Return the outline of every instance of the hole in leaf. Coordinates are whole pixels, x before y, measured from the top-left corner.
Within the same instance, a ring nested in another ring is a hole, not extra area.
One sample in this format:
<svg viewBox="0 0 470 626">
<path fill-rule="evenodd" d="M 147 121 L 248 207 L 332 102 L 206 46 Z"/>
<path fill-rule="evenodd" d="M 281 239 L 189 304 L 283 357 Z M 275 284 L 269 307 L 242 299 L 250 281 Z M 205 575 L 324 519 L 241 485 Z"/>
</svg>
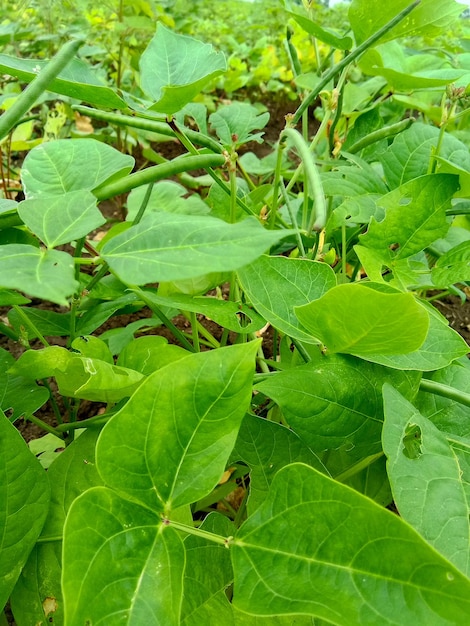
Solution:
<svg viewBox="0 0 470 626">
<path fill-rule="evenodd" d="M 399 202 L 399 205 L 402 206 L 406 206 L 410 204 L 411 202 L 411 198 L 407 197 L 402 197 Z"/>
<path fill-rule="evenodd" d="M 422 445 L 422 435 L 420 427 L 416 424 L 408 424 L 405 430 L 405 435 L 402 440 L 403 444 L 404 444 L 403 453 L 407 458 L 412 459 L 418 459 L 422 454 L 421 443 Z"/>
</svg>

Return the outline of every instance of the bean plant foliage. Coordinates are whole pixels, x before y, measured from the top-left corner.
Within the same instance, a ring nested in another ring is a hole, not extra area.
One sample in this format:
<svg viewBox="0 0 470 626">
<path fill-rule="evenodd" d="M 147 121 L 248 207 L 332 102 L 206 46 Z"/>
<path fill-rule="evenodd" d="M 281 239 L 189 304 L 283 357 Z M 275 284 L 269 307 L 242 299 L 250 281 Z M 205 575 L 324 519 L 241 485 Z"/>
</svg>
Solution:
<svg viewBox="0 0 470 626">
<path fill-rule="evenodd" d="M 465 625 L 470 614 L 470 443 L 467 345 L 429 301 L 436 293 L 449 292 L 465 297 L 470 258 L 469 208 L 470 162 L 465 112 L 470 70 L 467 52 L 428 50 L 416 43 L 446 32 L 462 11 L 454 0 L 404 1 L 352 0 L 347 33 L 317 23 L 310 3 L 285 5 L 287 19 L 316 40 L 324 57 L 316 75 L 302 72 L 301 53 L 286 39 L 300 101 L 267 157 L 248 151 L 254 142 L 262 143 L 269 114 L 247 101 L 220 102 L 210 115 L 199 96 L 205 87 L 225 74 L 226 58 L 206 43 L 160 24 L 140 59 L 137 88 L 131 93 L 97 81 L 92 67 L 74 57 L 83 42 L 70 41 L 47 63 L 0 55 L 0 70 L 29 84 L 0 117 L 2 145 L 25 124 L 36 101 L 49 91 L 66 97 L 77 113 L 143 137 L 169 135 L 185 147 L 184 155 L 134 171 L 134 158 L 93 137 L 41 141 L 29 151 L 20 169 L 24 200 L 0 199 L 0 304 L 7 312 L 0 331 L 26 348 L 18 359 L 0 349 L 0 607 L 9 602 L 18 626 L 52 623 L 65 626 L 226 624 L 236 626 L 337 624 L 342 625 Z M 127 218 L 95 237 L 106 221 L 99 204 L 126 193 Z M 49 433 L 28 447 L 13 424 L 22 417 L 44 426 Z M 151 315 L 103 333 L 102 324 L 115 315 L 147 309 Z M 76 421 L 80 401 L 97 402 L 96 417 Z M 50 401 L 58 424 L 44 424 L 36 412 Z M 151 332 L 163 324 L 174 334 L 174 344 Z M 172 321 L 178 313 L 188 318 L 187 332 Z M 310 137 L 307 121 L 316 114 L 318 131 Z M 262 340 L 270 332 L 272 347 Z"/>
</svg>

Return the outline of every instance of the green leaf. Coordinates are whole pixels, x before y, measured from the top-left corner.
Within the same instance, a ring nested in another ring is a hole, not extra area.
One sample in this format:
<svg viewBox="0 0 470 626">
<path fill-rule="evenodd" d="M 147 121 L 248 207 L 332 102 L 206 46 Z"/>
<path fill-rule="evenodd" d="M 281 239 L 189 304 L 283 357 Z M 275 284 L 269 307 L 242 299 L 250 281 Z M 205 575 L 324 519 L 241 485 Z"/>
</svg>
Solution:
<svg viewBox="0 0 470 626">
<path fill-rule="evenodd" d="M 323 28 L 320 24 L 296 12 L 286 11 L 286 15 L 292 18 L 308 33 L 317 39 L 332 46 L 333 47 L 342 50 L 350 50 L 353 44 L 351 37 L 340 37 L 334 34 L 331 30 Z"/>
<path fill-rule="evenodd" d="M 264 128 L 269 120 L 269 112 L 260 113 L 258 109 L 251 104 L 239 102 L 234 102 L 219 108 L 215 113 L 210 115 L 209 120 L 212 127 L 224 146 L 228 147 L 232 146 L 237 147 L 249 141 L 253 141 L 262 142 L 262 137 L 264 133 L 258 133 L 252 134 L 252 131 Z"/>
<path fill-rule="evenodd" d="M 0 606 L 4 606 L 33 547 L 40 533 L 46 517 L 50 498 L 50 489 L 46 474 L 35 457 L 31 453 L 20 434 L 0 409 L 0 527 L 2 531 L 0 539 Z"/>
<path fill-rule="evenodd" d="M 384 451 L 388 458 L 387 467 L 395 503 L 402 518 L 408 522 L 438 551 L 468 576 L 470 572 L 470 528 L 469 517 L 470 509 L 462 479 L 462 470 L 451 446 L 444 435 L 440 431 L 397 391 L 387 383 L 383 388 L 384 402 L 384 416 L 383 441 Z"/>
<path fill-rule="evenodd" d="M 328 472 L 317 456 L 292 430 L 274 422 L 247 413 L 243 420 L 231 458 L 234 461 L 242 461 L 250 467 L 250 493 L 247 506 L 249 516 L 268 496 L 270 485 L 276 473 L 285 465 L 296 462 L 302 462 L 326 473 Z"/>
<path fill-rule="evenodd" d="M 459 437 L 470 439 L 470 421 L 468 417 L 468 407 L 457 401 L 430 393 L 420 391 L 416 399 L 416 405 L 421 414 L 430 419 L 435 426 L 445 433 Z M 461 391 L 467 393 L 470 388 L 470 368 L 463 366 L 461 362 L 455 362 L 448 366 L 430 374 L 426 377 L 436 382 L 447 385 Z M 465 366 L 468 359 L 465 357 Z"/>
<path fill-rule="evenodd" d="M 418 350 L 405 354 L 390 355 L 382 354 L 369 354 L 367 358 L 371 361 L 391 368 L 407 370 L 432 371 L 448 366 L 453 361 L 467 354 L 468 347 L 464 339 L 455 331 L 449 327 L 447 320 L 436 311 L 430 312 L 429 319 L 429 329 L 425 341 Z"/>
<path fill-rule="evenodd" d="M 415 123 L 409 128 L 396 136 L 393 142 L 380 158 L 388 184 L 393 189 L 406 182 L 427 174 L 431 156 L 437 146 L 440 134 L 440 130 L 432 126 L 420 123 Z M 466 145 L 453 136 L 445 132 L 439 152 L 440 157 L 455 162 L 460 165 L 470 162 Z"/>
<path fill-rule="evenodd" d="M 100 338 L 89 335 L 82 335 L 79 337 L 75 338 L 71 344 L 71 350 L 80 352 L 81 356 L 104 361 L 110 364 L 114 363 L 113 357 L 106 343 Z"/>
<path fill-rule="evenodd" d="M 294 307 L 302 305 L 321 297 L 330 289 L 336 285 L 336 278 L 332 269 L 327 264 L 301 259 L 290 259 L 286 257 L 271 257 L 263 255 L 253 263 L 244 267 L 237 273 L 243 289 L 256 310 L 277 329 L 294 338 L 310 343 L 318 343 L 299 323 L 298 319 L 294 312 Z"/>
<path fill-rule="evenodd" d="M 162 296 L 156 295 L 146 292 L 148 299 L 159 305 L 178 309 L 184 311 L 199 313 L 205 316 L 221 326 L 235 332 L 248 334 L 256 331 L 262 328 L 265 324 L 265 320 L 252 308 L 239 302 L 220 300 L 214 297 L 192 296 L 184 294 L 170 293 L 166 296 Z"/>
<path fill-rule="evenodd" d="M 74 276 L 74 264 L 70 255 L 61 251 L 40 249 L 26 244 L 11 244 L 0 247 L 0 286 L 20 290 L 31 296 L 54 302 L 63 306 L 68 306 L 67 298 L 77 290 L 78 284 Z"/>
<path fill-rule="evenodd" d="M 73 502 L 66 521 L 64 533 L 63 568 L 63 584 L 65 619 L 67 624 L 107 623 L 119 623 L 125 625 L 147 624 L 166 626 L 178 626 L 183 590 L 184 550 L 182 540 L 176 531 L 163 525 L 159 517 L 149 509 L 123 499 L 111 490 L 104 487 L 94 487 L 80 496 Z"/>
<path fill-rule="evenodd" d="M 13 291 L 6 289 L 0 289 L 0 306 L 7 306 L 16 305 L 27 304 L 31 302 L 31 300 Z"/>
<path fill-rule="evenodd" d="M 437 239 L 444 237 L 450 226 L 446 216 L 446 209 L 451 208 L 451 199 L 458 187 L 458 177 L 445 174 L 433 174 L 420 177 L 403 184 L 398 188 L 377 200 L 377 204 L 385 210 L 385 216 L 382 221 L 378 221 L 372 216 L 367 232 L 359 237 L 360 245 L 373 249 L 380 254 L 387 265 L 421 251 Z"/>
<path fill-rule="evenodd" d="M 425 35 L 432 37 L 442 33 L 442 31 L 455 21 L 462 11 L 462 7 L 452 0 L 421 0 L 421 3 L 398 24 L 381 38 L 381 42 L 400 37 L 418 34 Z M 392 3 L 385 5 L 379 0 L 353 0 L 350 6 L 348 16 L 357 44 L 361 43 L 384 26 L 400 12 L 411 4 L 409 0 L 396 0 Z"/>
<path fill-rule="evenodd" d="M 359 166 L 355 166 L 348 164 L 337 164 L 332 171 L 322 174 L 321 178 L 325 195 L 332 196 L 353 197 L 367 195 L 382 195 L 388 192 L 387 187 L 379 175 L 370 165 L 355 157 L 355 161 Z"/>
<path fill-rule="evenodd" d="M 429 325 L 429 315 L 410 293 L 383 293 L 362 284 L 349 283 L 337 286 L 331 289 L 322 297 L 306 305 L 294 308 L 296 315 L 303 326 L 315 337 L 325 344 L 329 352 L 339 352 L 352 354 L 367 359 L 369 354 L 405 354 L 418 349 L 423 343 L 426 337 Z"/>
<path fill-rule="evenodd" d="M 163 509 L 168 510 L 196 501 L 211 491 L 218 483 L 236 439 L 240 423 L 249 404 L 255 356 L 259 346 L 259 340 L 214 351 L 194 354 L 166 366 L 148 377 L 128 402 L 105 426 L 97 444 L 97 458 L 98 468 L 105 482 L 127 497 L 135 499 L 156 510 Z"/>
<path fill-rule="evenodd" d="M 44 469 L 48 469 L 51 464 L 62 451 L 65 445 L 64 440 L 51 433 L 48 433 L 38 438 L 29 441 L 28 446 L 30 450 L 36 457 L 39 461 Z"/>
<path fill-rule="evenodd" d="M 47 87 L 48 91 L 57 93 L 101 107 L 115 109 L 124 109 L 128 106 L 114 91 L 98 79 L 88 63 L 75 58 L 71 61 Z M 31 82 L 48 62 L 43 60 L 35 59 L 22 59 L 0 54 L 0 72 L 18 78 L 23 82 Z"/>
<path fill-rule="evenodd" d="M 133 157 L 121 153 L 110 146 L 94 139 L 64 139 L 43 143 L 29 152 L 24 161 L 21 174 L 26 197 L 29 199 L 41 196 L 62 195 L 68 192 L 83 190 L 91 191 L 104 183 L 109 183 L 115 178 L 124 176 L 132 170 L 134 163 Z"/>
<path fill-rule="evenodd" d="M 39 332 L 45 336 L 68 336 L 70 333 L 70 312 L 66 313 L 57 313 L 53 311 L 49 311 L 33 307 L 20 307 L 21 312 L 29 318 Z M 11 325 L 18 331 L 24 326 L 24 321 L 15 308 L 8 311 L 8 319 Z M 27 330 L 28 338 L 32 339 L 37 336 L 30 327 Z"/>
<path fill-rule="evenodd" d="M 233 575 L 230 559 L 230 554 L 224 547 L 200 537 L 189 535 L 185 541 L 186 559 L 183 601 L 181 616 L 181 626 L 201 626 L 201 624 L 224 624 L 224 626 L 234 626 L 232 607 L 224 590 L 232 583 Z M 216 513 L 211 513 L 204 520 L 201 529 L 225 537 L 233 535 L 235 531 L 234 525 L 225 517 Z M 209 562 L 211 567 L 206 567 Z"/>
<path fill-rule="evenodd" d="M 96 359 L 71 355 L 64 372 L 58 370 L 54 373 L 61 394 L 66 396 L 101 402 L 116 402 L 131 395 L 139 386 L 144 377 L 140 372 L 126 368 L 121 367 Z"/>
<path fill-rule="evenodd" d="M 145 375 L 149 375 L 168 364 L 184 358 L 191 353 L 177 345 L 169 344 L 165 337 L 157 336 L 146 336 L 134 339 L 123 348 L 117 361 L 117 365 L 123 367 L 135 370 Z"/>
<path fill-rule="evenodd" d="M 203 201 L 199 195 L 195 194 L 186 197 L 187 191 L 182 185 L 170 180 L 155 182 L 151 192 L 146 209 L 146 213 L 162 211 L 173 213 L 178 213 L 190 215 L 203 215 L 209 213 L 210 209 L 207 204 Z M 128 210 L 126 220 L 131 221 L 136 217 L 147 192 L 147 186 L 141 186 L 131 191 L 127 199 L 127 206 Z"/>
<path fill-rule="evenodd" d="M 18 206 L 18 213 L 26 226 L 45 243 L 48 248 L 53 248 L 83 237 L 106 222 L 96 205 L 96 199 L 91 192 L 84 190 L 79 190 L 66 193 L 59 196 L 44 196 L 20 202 Z"/>
<path fill-rule="evenodd" d="M 414 391 L 420 375 L 395 371 L 348 356 L 333 355 L 326 357 L 322 357 L 319 362 L 308 364 L 280 372 L 256 385 L 256 389 L 274 400 L 280 407 L 289 425 L 308 447 L 316 453 L 328 449 L 336 449 L 344 445 L 356 459 L 379 452 L 381 448 L 381 436 L 383 409 L 381 390 L 384 382 L 393 380 L 394 385 L 402 390 L 406 396 Z"/>
<path fill-rule="evenodd" d="M 441 288 L 445 288 L 455 283 L 464 282 L 470 280 L 470 241 L 465 241 L 451 249 L 440 257 L 433 268 L 431 274 L 434 285 Z"/>
<path fill-rule="evenodd" d="M 173 114 L 180 110 L 196 96 L 209 81 L 226 71 L 226 62 L 223 54 L 215 52 L 211 44 L 204 44 L 190 37 L 177 34 L 169 30 L 159 23 L 155 35 L 140 58 L 141 86 L 144 93 L 155 101 L 151 109 L 164 113 Z"/>
<path fill-rule="evenodd" d="M 15 363 L 14 357 L 8 352 L 0 347 L 0 409 L 9 413 L 11 421 L 14 421 L 25 415 L 29 416 L 46 403 L 49 398 L 49 391 L 44 387 L 40 387 L 28 377 L 8 371 Z"/>
<path fill-rule="evenodd" d="M 66 515 L 73 501 L 82 493 L 93 486 L 103 484 L 96 469 L 94 453 L 99 429 L 89 429 L 71 443 L 54 461 L 47 472 L 51 488 L 51 501 L 48 513 L 41 535 L 42 541 L 36 545 L 22 571 L 11 597 L 11 607 L 18 625 L 37 624 L 44 620 L 45 608 L 49 607 L 54 624 L 62 625 L 64 618 L 61 583 L 62 567 L 62 536 Z"/>
<path fill-rule="evenodd" d="M 146 215 L 142 222 L 107 242 L 102 249 L 102 257 L 124 283 L 141 285 L 152 282 L 180 280 L 200 276 L 211 272 L 232 271 L 253 261 L 272 245 L 288 235 L 291 231 L 270 231 L 265 229 L 253 218 L 248 218 L 239 223 L 230 224 L 209 216 L 190 216 L 162 213 Z"/>
<path fill-rule="evenodd" d="M 414 530 L 394 514 L 380 507 L 367 498 L 301 463 L 282 468 L 273 481 L 269 497 L 257 511 L 241 527 L 231 547 L 235 579 L 233 603 L 236 608 L 261 615 L 309 614 L 340 624 L 359 626 L 366 624 L 433 626 L 465 623 L 470 610 L 470 581 L 426 543 Z"/>
</svg>

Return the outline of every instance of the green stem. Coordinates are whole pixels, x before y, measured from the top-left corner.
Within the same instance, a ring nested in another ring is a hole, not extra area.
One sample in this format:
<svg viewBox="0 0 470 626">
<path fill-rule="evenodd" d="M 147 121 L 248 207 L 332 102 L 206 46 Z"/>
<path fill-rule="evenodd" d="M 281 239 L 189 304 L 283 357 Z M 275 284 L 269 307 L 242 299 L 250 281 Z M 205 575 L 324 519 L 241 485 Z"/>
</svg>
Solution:
<svg viewBox="0 0 470 626">
<path fill-rule="evenodd" d="M 134 226 L 140 222 L 143 217 L 151 196 L 153 188 L 155 183 L 151 182 L 148 186 L 143 200 L 138 212 L 135 218 L 132 223 Z"/>
<path fill-rule="evenodd" d="M 306 255 L 300 231 L 298 225 L 296 217 L 291 207 L 288 194 L 282 181 L 281 182 L 280 187 L 282 195 L 290 217 L 292 225 L 295 229 L 295 233 L 300 254 L 303 259 Z"/>
<path fill-rule="evenodd" d="M 330 81 L 348 65 L 364 53 L 369 48 L 401 21 L 419 4 L 421 0 L 416 0 L 399 13 L 391 20 L 354 50 L 346 56 L 337 64 L 332 67 L 325 75 L 315 88 L 303 101 L 296 111 L 293 117 L 293 123 L 297 124 L 302 115 L 303 111 L 314 102 L 322 90 L 327 86 Z"/>
<path fill-rule="evenodd" d="M 32 108 L 39 97 L 49 86 L 56 77 L 73 58 L 83 42 L 82 40 L 74 40 L 65 44 L 59 51 L 38 74 L 26 88 L 17 98 L 14 103 L 0 118 L 0 140 L 7 136 L 11 130 L 30 108 Z"/>
<path fill-rule="evenodd" d="M 453 387 L 427 379 L 422 378 L 420 382 L 419 387 L 420 391 L 431 393 L 457 402 L 465 406 L 470 407 L 470 394 L 459 390 Z"/>
<path fill-rule="evenodd" d="M 27 419 L 38 426 L 42 429 L 60 438 L 63 438 L 61 433 L 58 429 L 51 426 L 42 420 L 33 415 L 29 415 L 28 414 Z"/>
<path fill-rule="evenodd" d="M 150 309 L 175 336 L 185 348 L 194 353 L 195 349 L 192 344 L 188 341 L 184 335 L 152 300 L 146 297 L 145 293 L 139 287 L 131 287 L 132 291 L 134 291 Z"/>
<path fill-rule="evenodd" d="M 50 344 L 48 343 L 42 334 L 35 325 L 18 305 L 13 305 L 12 307 L 24 323 L 27 328 L 29 328 L 45 347 L 49 347 Z"/>
<path fill-rule="evenodd" d="M 15 341 L 18 341 L 19 336 L 11 328 L 2 322 L 0 322 L 0 333 L 3 334 L 11 339 Z"/>
<path fill-rule="evenodd" d="M 56 429 L 60 433 L 78 429 L 104 425 L 115 413 L 111 412 L 105 414 L 96 416 L 83 420 L 73 422 L 69 423 L 64 423 L 57 426 Z"/>
<path fill-rule="evenodd" d="M 97 188 L 93 192 L 98 201 L 106 200 L 118 195 L 128 192 L 137 187 L 171 177 L 180 173 L 202 168 L 203 169 L 214 166 L 221 166 L 225 164 L 225 157 L 222 155 L 198 155 L 196 156 L 185 156 L 179 157 L 171 161 L 144 169 Z"/>
<path fill-rule="evenodd" d="M 114 125 L 130 127 L 157 133 L 165 136 L 176 137 L 175 129 L 166 122 L 107 112 L 80 105 L 75 105 L 71 108 L 77 111 L 92 118 L 107 122 Z M 184 133 L 189 140 L 195 144 L 209 149 L 218 154 L 223 154 L 224 148 L 216 140 L 201 133 L 190 129 L 185 128 Z"/>
<path fill-rule="evenodd" d="M 206 539 L 212 542 L 223 546 L 229 548 L 232 542 L 232 537 L 225 538 L 210 532 L 191 526 L 178 522 L 164 518 L 162 521 L 164 525 L 173 527 L 177 530 Z"/>
<path fill-rule="evenodd" d="M 269 219 L 269 228 L 274 230 L 277 215 L 279 190 L 281 179 L 282 158 L 286 145 L 282 132 L 277 147 L 277 155 L 274 176 L 272 198 Z"/>
<path fill-rule="evenodd" d="M 336 476 L 335 475 L 335 480 L 342 482 L 346 481 L 364 469 L 370 466 L 377 460 L 384 456 L 384 452 L 382 451 L 367 457 L 354 464 L 354 465 L 343 472 Z"/>
<path fill-rule="evenodd" d="M 194 350 L 196 352 L 200 352 L 200 347 L 198 331 L 197 315 L 194 311 L 189 313 L 192 331 L 192 335 Z"/>
</svg>

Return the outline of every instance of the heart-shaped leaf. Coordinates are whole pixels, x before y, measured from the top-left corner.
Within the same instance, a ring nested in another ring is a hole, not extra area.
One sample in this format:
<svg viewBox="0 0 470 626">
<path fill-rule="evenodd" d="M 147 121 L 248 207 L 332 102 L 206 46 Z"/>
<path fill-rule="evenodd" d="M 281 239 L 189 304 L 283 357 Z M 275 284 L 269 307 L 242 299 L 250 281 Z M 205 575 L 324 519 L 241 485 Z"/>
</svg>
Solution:
<svg viewBox="0 0 470 626">
<path fill-rule="evenodd" d="M 131 171 L 134 165 L 133 157 L 121 153 L 110 146 L 94 139 L 89 138 L 73 140 L 66 139 L 43 143 L 29 152 L 24 161 L 21 174 L 26 197 L 30 199 L 40 196 L 62 195 L 67 192 L 82 190 L 92 190 L 104 183 L 127 174 Z"/>
<path fill-rule="evenodd" d="M 269 112 L 260 113 L 256 107 L 247 103 L 235 102 L 227 106 L 222 107 L 210 116 L 209 120 L 213 128 L 224 146 L 228 147 L 232 146 L 236 147 L 249 141 L 256 141 L 261 144 L 263 133 L 258 133 L 252 134 L 252 130 L 258 130 L 264 128 L 269 120 Z"/>
<path fill-rule="evenodd" d="M 385 293 L 371 288 L 372 284 L 366 285 L 350 283 L 337 286 L 331 289 L 322 297 L 304 306 L 294 308 L 295 313 L 302 325 L 325 344 L 329 351 L 346 353 L 365 358 L 370 354 L 405 354 L 418 349 L 423 343 L 427 335 L 429 324 L 429 316 L 425 309 L 417 303 L 412 293 Z"/>
<path fill-rule="evenodd" d="M 103 246 L 102 257 L 124 283 L 140 285 L 151 282 L 180 280 L 200 276 L 211 272 L 228 271 L 234 270 L 254 260 L 273 244 L 290 234 L 290 231 L 271 231 L 264 228 L 252 217 L 232 225 L 211 216 L 191 216 L 163 213 L 148 214 L 139 224 L 114 237 Z"/>
<path fill-rule="evenodd" d="M 235 443 L 240 423 L 249 405 L 255 356 L 259 346 L 259 340 L 208 352 L 194 354 L 172 363 L 150 375 L 121 410 L 108 422 L 101 434 L 97 447 L 97 462 L 99 471 L 106 483 L 124 495 L 141 502 L 155 510 L 168 510 L 196 501 L 209 493 L 216 485 L 225 468 L 225 464 Z"/>
<path fill-rule="evenodd" d="M 141 86 L 145 94 L 156 102 L 150 108 L 163 113 L 172 114 L 180 110 L 196 96 L 208 82 L 222 73 L 227 69 L 224 54 L 215 52 L 211 44 L 205 44 L 190 37 L 177 34 L 165 28 L 160 22 L 155 35 L 140 58 Z"/>
<path fill-rule="evenodd" d="M 295 464 L 281 469 L 274 479 L 268 498 L 242 526 L 235 537 L 231 550 L 235 577 L 233 602 L 236 608 L 259 615 L 310 614 L 333 623 L 360 626 L 367 624 L 434 626 L 465 623 L 470 611 L 470 580 L 423 540 L 418 533 L 396 515 L 380 507 L 369 499 L 305 465 Z"/>
</svg>

